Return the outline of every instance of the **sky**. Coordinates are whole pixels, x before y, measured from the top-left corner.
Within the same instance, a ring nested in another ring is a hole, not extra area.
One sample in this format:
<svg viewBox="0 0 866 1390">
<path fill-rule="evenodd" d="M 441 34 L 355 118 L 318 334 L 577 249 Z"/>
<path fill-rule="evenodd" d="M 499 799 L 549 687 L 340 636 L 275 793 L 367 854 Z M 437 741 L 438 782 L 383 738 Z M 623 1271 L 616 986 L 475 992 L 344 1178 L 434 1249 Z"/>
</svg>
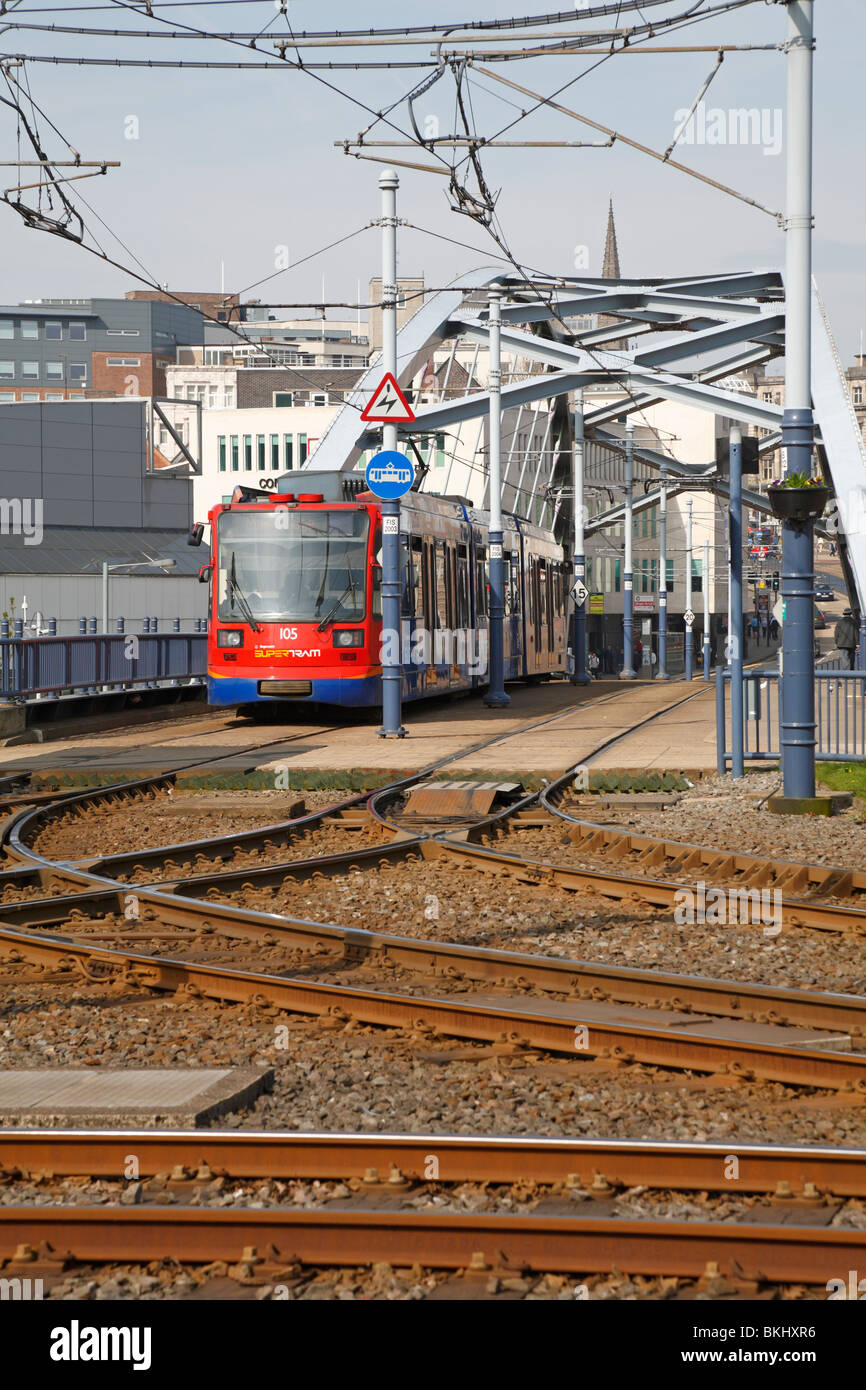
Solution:
<svg viewBox="0 0 866 1390">
<path fill-rule="evenodd" d="M 30 62 L 12 70 L 56 129 L 86 159 L 120 160 L 107 174 L 67 185 L 89 228 L 115 259 L 176 290 L 219 290 L 222 265 L 226 288 L 282 305 L 322 300 L 322 276 L 328 301 L 355 301 L 358 286 L 380 271 L 377 173 L 392 158 L 436 162 L 418 149 L 373 150 L 373 163 L 351 159 L 334 143 L 353 139 L 373 118 L 349 96 L 376 112 L 397 101 L 426 74 L 424 68 L 353 72 L 248 71 L 68 66 Z M 760 211 L 626 146 L 485 150 L 481 158 L 502 231 L 519 263 L 557 274 L 600 274 L 608 199 L 613 198 L 623 276 L 686 275 L 784 264 L 784 235 L 774 215 L 785 208 L 785 59 L 775 47 L 726 54 L 704 98 L 703 116 L 673 157 L 754 199 L 770 211 Z M 860 66 L 866 32 L 865 0 L 816 0 L 814 269 L 843 361 L 850 365 L 866 322 Z M 566 84 L 560 103 L 659 151 L 671 144 L 677 122 L 717 63 L 715 51 L 671 55 L 555 56 L 501 64 L 477 62 L 467 76 L 475 129 L 489 136 L 520 115 L 531 99 L 478 73 L 479 65 L 546 96 Z M 156 6 L 153 20 L 111 0 L 81 4 L 23 0 L 0 26 L 0 53 L 8 55 L 257 61 L 248 45 L 184 40 L 164 32 L 184 24 L 224 31 L 290 33 L 278 0 Z M 438 287 L 500 253 L 482 226 L 451 209 L 446 177 L 401 168 L 397 212 L 413 226 L 399 228 L 399 270 Z M 9 304 L 28 298 L 122 295 L 137 282 L 70 243 L 24 226 L 15 211 L 0 204 L 0 297 Z M 785 6 L 756 3 L 678 32 L 660 43 L 777 45 L 785 41 Z M 407 5 L 371 0 L 362 11 L 342 0 L 288 0 L 293 31 L 405 26 Z M 604 141 L 605 137 L 561 113 L 544 109 L 521 121 L 502 139 Z M 415 102 L 416 121 L 428 133 L 457 133 L 454 81 L 448 72 Z M 408 10 L 411 25 L 514 15 L 520 7 L 439 0 Z M 309 59 L 428 62 L 433 49 L 428 40 L 398 49 L 318 49 Z M 729 113 L 743 107 L 764 113 L 754 141 L 736 141 Z M 0 134 L 5 162 L 18 158 L 17 113 L 1 107 Z M 13 25 L 68 25 L 126 31 L 106 36 L 38 32 Z M 357 230 L 352 240 L 250 289 L 289 260 L 296 261 Z M 668 0 L 643 12 L 648 19 L 683 12 L 694 0 Z M 64 154 L 60 136 L 39 116 L 40 134 L 52 157 Z M 379 123 L 370 138 L 404 138 Z M 133 39 L 128 31 L 148 29 L 161 37 Z M 405 102 L 392 118 L 408 130 Z M 257 53 L 270 56 L 274 44 L 263 37 Z M 287 309 L 284 316 L 304 316 L 313 310 Z M 642 22 L 633 11 L 620 24 Z"/>
</svg>

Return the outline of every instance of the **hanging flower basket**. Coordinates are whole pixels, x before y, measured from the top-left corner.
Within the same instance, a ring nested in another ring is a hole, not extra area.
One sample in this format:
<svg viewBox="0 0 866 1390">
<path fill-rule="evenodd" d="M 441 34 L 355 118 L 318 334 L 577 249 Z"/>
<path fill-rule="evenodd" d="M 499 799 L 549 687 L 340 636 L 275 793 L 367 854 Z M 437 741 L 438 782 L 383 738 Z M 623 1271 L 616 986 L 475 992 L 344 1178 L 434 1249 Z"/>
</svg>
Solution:
<svg viewBox="0 0 866 1390">
<path fill-rule="evenodd" d="M 808 478 L 803 475 L 793 474 L 783 481 L 770 486 L 768 490 L 768 500 L 774 515 L 783 521 L 804 522 L 818 519 L 822 516 L 829 499 L 830 489 L 816 479 Z"/>
</svg>

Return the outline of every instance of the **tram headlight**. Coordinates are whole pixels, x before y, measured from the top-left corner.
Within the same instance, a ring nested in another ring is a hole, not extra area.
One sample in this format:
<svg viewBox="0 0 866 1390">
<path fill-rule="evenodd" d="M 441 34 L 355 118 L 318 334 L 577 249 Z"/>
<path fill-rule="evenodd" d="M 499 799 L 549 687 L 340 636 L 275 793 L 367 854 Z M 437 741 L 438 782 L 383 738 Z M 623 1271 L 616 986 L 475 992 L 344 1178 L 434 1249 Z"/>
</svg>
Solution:
<svg viewBox="0 0 866 1390">
<path fill-rule="evenodd" d="M 362 629 L 333 629 L 333 644 L 335 648 L 358 648 L 364 646 L 364 633 Z"/>
<path fill-rule="evenodd" d="M 217 644 L 218 648 L 239 648 L 243 646 L 243 629 L 220 629 L 217 633 Z"/>
</svg>

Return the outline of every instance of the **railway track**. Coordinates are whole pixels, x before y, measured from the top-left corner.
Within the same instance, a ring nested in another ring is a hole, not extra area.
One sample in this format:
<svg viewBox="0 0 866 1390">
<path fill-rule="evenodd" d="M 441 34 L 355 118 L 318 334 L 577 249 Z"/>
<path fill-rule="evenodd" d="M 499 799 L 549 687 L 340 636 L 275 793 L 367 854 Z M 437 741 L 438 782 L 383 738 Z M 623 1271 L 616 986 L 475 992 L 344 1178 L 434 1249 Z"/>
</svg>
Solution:
<svg viewBox="0 0 866 1390">
<path fill-rule="evenodd" d="M 670 870 L 722 869 L 709 850 L 669 843 L 639 870 L 662 865 L 665 879 L 530 860 L 475 841 L 562 822 L 548 790 L 540 813 L 532 796 L 470 827 L 461 843 L 434 826 L 414 835 L 400 824 L 399 800 L 410 783 L 448 764 L 445 760 L 370 797 L 363 793 L 294 821 L 206 840 L 78 861 L 55 861 L 33 849 L 33 840 L 54 817 L 160 794 L 169 785 L 163 777 L 75 794 L 15 815 L 5 841 L 19 866 L 0 875 L 0 888 L 43 893 L 0 908 L 0 954 L 6 964 L 28 963 L 45 981 L 77 978 L 121 990 L 167 990 L 188 998 L 230 1000 L 436 1036 L 475 1039 L 525 1054 L 530 1048 L 630 1065 L 730 1075 L 847 1093 L 866 1093 L 866 1055 L 651 1027 L 584 1016 L 587 1002 L 670 1008 L 733 1021 L 838 1030 L 861 1037 L 866 1007 L 860 998 L 645 971 L 377 933 L 264 912 L 212 899 L 271 885 L 421 859 L 500 878 L 668 906 L 684 882 L 671 880 Z M 168 1253 L 186 1261 L 239 1258 L 244 1248 L 267 1249 L 273 1262 L 354 1264 L 424 1261 L 434 1267 L 602 1272 L 615 1263 L 631 1271 L 699 1277 L 711 1266 L 752 1273 L 757 1280 L 824 1282 L 866 1245 L 862 1231 L 721 1222 L 630 1220 L 555 1214 L 510 1216 L 394 1211 L 190 1211 L 178 1209 L 105 1210 L 0 1207 L 0 1253 L 8 1261 L 23 1247 L 49 1246 L 85 1261 L 153 1259 Z M 414 1181 L 424 1144 L 457 1164 L 453 1181 L 543 1181 L 596 1192 L 635 1183 L 704 1191 L 727 1190 L 712 1170 L 724 1145 L 624 1147 L 613 1142 L 501 1141 L 355 1136 L 355 1158 L 347 1162 L 352 1135 L 315 1140 L 316 1157 L 300 1147 L 310 1136 L 273 1136 L 265 1159 L 251 1157 L 251 1136 L 231 1136 L 247 1147 L 239 1165 L 265 1162 L 269 1172 L 312 1176 L 381 1173 L 385 1163 Z M 395 967 L 437 980 L 545 993 L 548 1000 L 429 997 L 362 988 L 129 950 L 130 930 L 118 925 L 133 890 L 142 916 L 138 938 L 158 942 L 170 927 L 191 951 L 214 938 L 295 949 L 316 969 L 316 955 L 325 952 L 342 966 Z M 823 1194 L 864 1195 L 866 1166 L 860 1151 L 800 1151 L 742 1146 L 745 1191 L 796 1197 L 808 1206 Z M 286 853 L 334 822 L 351 833 L 375 822 L 394 842 L 321 858 L 286 859 Z M 195 1138 L 196 1160 L 176 1135 L 141 1142 L 161 1165 L 190 1183 L 197 1171 L 239 1161 Z M 649 848 L 602 826 L 578 822 L 577 842 L 610 844 L 612 859 L 632 866 Z M 11 1174 L 4 1145 L 19 1142 L 18 1168 L 38 1167 L 39 1135 L 0 1135 L 0 1164 Z M 846 930 L 859 931 L 859 907 L 786 898 L 788 909 L 843 914 Z M 52 1172 L 65 1172 L 72 1137 L 54 1132 Z M 267 863 L 233 868 L 232 860 L 247 851 L 268 856 Z M 795 885 L 829 886 L 807 866 Z M 758 865 L 737 871 L 742 885 L 757 883 Z M 144 880 L 155 873 L 170 875 L 155 885 Z"/>
<path fill-rule="evenodd" d="M 866 1194 L 866 1168 L 863 1151 L 761 1146 L 702 1145 L 531 1138 L 284 1133 L 12 1131 L 0 1135 L 0 1172 L 4 1185 L 35 1179 L 42 1187 L 68 1177 L 119 1181 L 134 1154 L 139 1180 L 152 1179 L 159 1188 L 138 1206 L 5 1205 L 0 1208 L 0 1258 L 11 1268 L 59 1274 L 73 1262 L 88 1264 L 174 1259 L 187 1265 L 226 1261 L 245 1282 L 273 1280 L 298 1265 L 417 1264 L 484 1275 L 533 1273 L 608 1274 L 612 1265 L 636 1274 L 703 1278 L 725 1276 L 743 1283 L 825 1284 L 863 1254 L 866 1232 L 853 1226 L 829 1225 L 845 1199 Z M 749 1207 L 762 1220 L 632 1219 L 627 1205 L 616 1214 L 617 1195 L 649 1189 L 770 1197 L 770 1204 Z M 216 1180 L 341 1183 L 310 1211 L 277 1202 L 263 1209 L 194 1207 L 189 1201 Z M 424 1199 L 449 1202 L 468 1184 L 516 1186 L 525 1209 L 512 1213 L 434 1209 Z M 171 1208 L 160 1204 L 160 1184 L 174 1195 Z"/>
</svg>

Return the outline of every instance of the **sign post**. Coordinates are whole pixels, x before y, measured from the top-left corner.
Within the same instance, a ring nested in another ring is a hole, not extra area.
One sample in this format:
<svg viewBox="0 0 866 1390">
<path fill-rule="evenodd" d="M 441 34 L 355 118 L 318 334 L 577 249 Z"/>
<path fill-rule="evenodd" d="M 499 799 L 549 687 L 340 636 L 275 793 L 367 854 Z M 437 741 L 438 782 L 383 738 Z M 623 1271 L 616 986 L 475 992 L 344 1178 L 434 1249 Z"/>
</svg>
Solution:
<svg viewBox="0 0 866 1390">
<path fill-rule="evenodd" d="M 397 382 L 397 304 L 396 191 L 400 181 L 395 171 L 387 168 L 380 174 L 379 183 L 382 196 L 382 354 L 383 378 L 362 415 L 364 421 L 379 420 L 383 425 L 383 451 L 367 464 L 366 479 L 371 491 L 382 499 L 382 697 L 383 723 L 378 732 L 380 737 L 405 737 L 407 731 L 401 723 L 402 689 L 400 563 L 400 497 L 411 488 L 415 472 L 406 456 L 397 452 L 397 423 L 415 418 Z"/>
<path fill-rule="evenodd" d="M 633 447 L 634 426 L 628 422 L 625 431 L 625 484 L 623 586 L 623 665 L 618 677 L 622 680 L 632 680 L 635 676 L 633 661 L 634 657 L 633 604 Z"/>
</svg>

